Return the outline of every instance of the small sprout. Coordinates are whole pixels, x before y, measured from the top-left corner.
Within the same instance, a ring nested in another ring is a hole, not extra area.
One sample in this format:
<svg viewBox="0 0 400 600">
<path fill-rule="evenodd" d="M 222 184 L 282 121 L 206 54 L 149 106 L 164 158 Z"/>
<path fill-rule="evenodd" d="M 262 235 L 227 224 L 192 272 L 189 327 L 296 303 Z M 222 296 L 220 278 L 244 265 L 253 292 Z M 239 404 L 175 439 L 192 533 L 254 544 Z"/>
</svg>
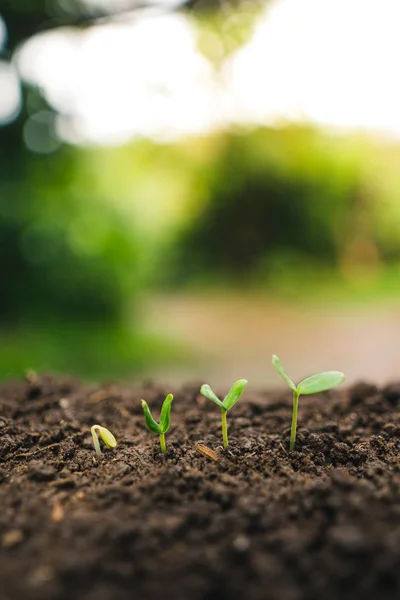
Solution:
<svg viewBox="0 0 400 600">
<path fill-rule="evenodd" d="M 25 378 L 29 383 L 34 384 L 38 384 L 40 381 L 38 374 L 32 369 L 28 369 L 25 374 Z"/>
<path fill-rule="evenodd" d="M 168 394 L 165 399 L 162 406 L 160 417 L 160 423 L 157 423 L 152 416 L 149 408 L 145 400 L 141 401 L 144 413 L 145 419 L 146 424 L 149 430 L 153 431 L 155 433 L 159 434 L 160 438 L 160 445 L 162 453 L 166 454 L 165 434 L 169 430 L 170 426 L 170 419 L 171 407 L 173 399 L 173 394 Z"/>
<path fill-rule="evenodd" d="M 297 387 L 287 375 L 278 357 L 274 354 L 272 357 L 272 363 L 278 372 L 293 392 L 293 406 L 291 430 L 290 445 L 290 450 L 293 451 L 295 447 L 297 426 L 298 401 L 301 394 L 308 395 L 325 391 L 333 388 L 339 385 L 345 380 L 345 376 L 342 372 L 332 371 L 323 372 L 309 377 L 300 382 Z"/>
<path fill-rule="evenodd" d="M 222 422 L 222 431 L 224 448 L 228 448 L 227 421 L 227 416 L 226 418 L 227 411 L 231 409 L 238 401 L 247 383 L 247 380 L 242 379 L 235 382 L 222 402 L 213 392 L 208 384 L 204 384 L 201 386 L 200 393 L 207 398 L 211 400 L 221 408 Z"/>
<path fill-rule="evenodd" d="M 101 457 L 101 453 L 102 454 L 99 441 L 98 436 L 100 436 L 105 445 L 110 448 L 115 448 L 117 444 L 116 440 L 112 433 L 107 429 L 97 424 L 96 424 L 91 427 L 91 431 L 93 442 L 97 457 Z"/>
</svg>

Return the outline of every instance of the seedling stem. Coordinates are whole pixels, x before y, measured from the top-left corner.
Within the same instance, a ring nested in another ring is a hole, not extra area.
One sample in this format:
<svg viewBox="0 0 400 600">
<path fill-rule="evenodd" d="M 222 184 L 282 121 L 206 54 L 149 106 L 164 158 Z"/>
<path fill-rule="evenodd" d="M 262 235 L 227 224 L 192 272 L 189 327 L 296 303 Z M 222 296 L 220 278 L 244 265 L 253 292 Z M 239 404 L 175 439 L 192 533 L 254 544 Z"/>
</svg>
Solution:
<svg viewBox="0 0 400 600">
<path fill-rule="evenodd" d="M 224 448 L 228 448 L 228 443 L 227 424 L 227 410 L 221 407 L 222 421 L 222 430 L 223 442 Z"/>
<path fill-rule="evenodd" d="M 293 392 L 293 403 L 292 422 L 291 426 L 290 447 L 290 451 L 293 451 L 295 447 L 297 428 L 298 403 L 300 393 L 297 390 Z"/>
<path fill-rule="evenodd" d="M 163 454 L 166 454 L 166 448 L 165 435 L 166 434 L 162 433 L 160 435 L 160 444 L 161 450 Z"/>
</svg>

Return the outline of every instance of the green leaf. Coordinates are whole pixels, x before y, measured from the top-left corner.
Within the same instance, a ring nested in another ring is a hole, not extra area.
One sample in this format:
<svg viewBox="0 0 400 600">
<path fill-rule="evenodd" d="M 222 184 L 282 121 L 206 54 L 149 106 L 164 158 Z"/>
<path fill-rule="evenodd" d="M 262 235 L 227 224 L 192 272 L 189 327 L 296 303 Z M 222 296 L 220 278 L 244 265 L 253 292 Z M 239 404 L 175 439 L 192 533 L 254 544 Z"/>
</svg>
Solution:
<svg viewBox="0 0 400 600">
<path fill-rule="evenodd" d="M 213 392 L 208 384 L 203 384 L 201 387 L 200 392 L 202 395 L 211 400 L 219 406 L 223 408 L 224 408 L 224 404 L 223 403 Z"/>
<path fill-rule="evenodd" d="M 244 379 L 242 379 L 235 382 L 226 396 L 223 402 L 223 406 L 227 411 L 231 409 L 238 401 L 241 396 L 248 381 Z"/>
<path fill-rule="evenodd" d="M 149 429 L 155 433 L 161 434 L 162 432 L 161 428 L 157 422 L 156 422 L 152 416 L 149 408 L 147 404 L 143 399 L 142 401 L 141 401 L 144 413 L 145 419 L 146 424 Z"/>
<path fill-rule="evenodd" d="M 170 419 L 171 407 L 173 399 L 173 394 L 168 394 L 163 403 L 161 411 L 160 420 L 160 425 L 161 433 L 165 433 L 169 430 L 170 426 Z"/>
<path fill-rule="evenodd" d="M 279 358 L 275 355 L 272 355 L 272 363 L 275 368 L 287 384 L 293 391 L 297 391 L 296 385 L 293 382 L 286 374 L 282 365 Z"/>
<path fill-rule="evenodd" d="M 298 386 L 298 390 L 300 394 L 307 395 L 316 393 L 328 390 L 337 386 L 342 383 L 345 379 L 345 375 L 341 372 L 335 371 L 329 371 L 317 374 L 307 378 L 300 382 Z"/>
<path fill-rule="evenodd" d="M 117 444 L 116 440 L 112 433 L 107 429 L 103 427 L 99 426 L 99 432 L 101 437 L 103 441 L 106 446 L 111 448 L 115 448 Z"/>
</svg>

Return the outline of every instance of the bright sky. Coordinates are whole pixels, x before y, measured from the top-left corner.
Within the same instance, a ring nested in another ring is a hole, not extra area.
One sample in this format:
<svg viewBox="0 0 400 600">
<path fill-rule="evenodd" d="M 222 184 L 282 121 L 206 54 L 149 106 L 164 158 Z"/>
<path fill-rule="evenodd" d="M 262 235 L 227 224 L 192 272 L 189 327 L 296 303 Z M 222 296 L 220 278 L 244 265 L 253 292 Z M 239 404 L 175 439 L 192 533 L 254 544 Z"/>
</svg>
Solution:
<svg viewBox="0 0 400 600">
<path fill-rule="evenodd" d="M 17 62 L 21 75 L 43 87 L 49 100 L 63 115 L 58 124 L 62 135 L 70 140 L 98 143 L 118 143 L 142 135 L 164 140 L 174 139 L 184 135 L 203 133 L 230 123 L 270 123 L 305 120 L 324 125 L 342 128 L 363 128 L 400 136 L 400 84 L 398 75 L 400 51 L 400 0 L 276 0 L 260 19 L 248 44 L 233 55 L 223 66 L 222 75 L 217 75 L 208 61 L 196 50 L 196 36 L 193 24 L 181 14 L 154 16 L 134 22 L 117 23 L 80 32 L 68 30 L 43 34 L 29 41 L 19 53 Z"/>
</svg>

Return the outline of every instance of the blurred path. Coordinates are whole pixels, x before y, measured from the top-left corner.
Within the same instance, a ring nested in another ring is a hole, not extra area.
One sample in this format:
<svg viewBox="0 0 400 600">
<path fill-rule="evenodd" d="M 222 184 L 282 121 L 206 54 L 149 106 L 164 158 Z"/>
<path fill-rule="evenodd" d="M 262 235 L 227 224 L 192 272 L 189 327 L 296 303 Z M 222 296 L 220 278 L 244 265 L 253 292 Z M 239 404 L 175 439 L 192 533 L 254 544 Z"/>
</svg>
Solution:
<svg viewBox="0 0 400 600">
<path fill-rule="evenodd" d="M 197 359 L 190 364 L 166 370 L 149 371 L 149 376 L 173 383 L 201 379 L 220 386 L 229 385 L 233 380 L 244 377 L 249 379 L 253 387 L 277 386 L 281 383 L 271 368 L 271 353 L 279 355 L 287 371 L 295 381 L 320 370 L 342 370 L 346 374 L 348 383 L 362 378 L 381 383 L 391 379 L 400 379 L 400 306 L 387 305 L 356 307 L 309 307 L 270 300 L 260 296 L 204 295 L 168 295 L 148 299 L 142 325 L 149 331 L 168 336 L 187 347 Z"/>
</svg>

